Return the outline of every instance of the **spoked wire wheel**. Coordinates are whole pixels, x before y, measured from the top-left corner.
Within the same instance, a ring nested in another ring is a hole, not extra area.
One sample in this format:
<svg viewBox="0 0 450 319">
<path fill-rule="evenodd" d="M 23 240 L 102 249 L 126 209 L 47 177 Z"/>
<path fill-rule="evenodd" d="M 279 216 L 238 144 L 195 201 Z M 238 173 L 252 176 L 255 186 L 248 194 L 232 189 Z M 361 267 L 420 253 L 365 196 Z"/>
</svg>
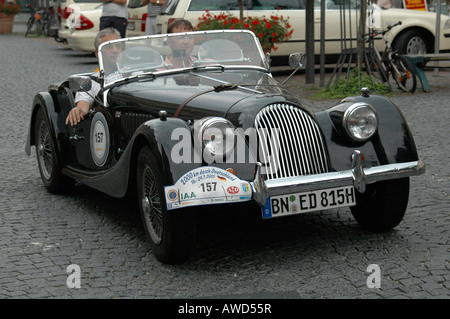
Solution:
<svg viewBox="0 0 450 319">
<path fill-rule="evenodd" d="M 45 187 L 46 187 L 49 192 L 57 194 L 62 193 L 71 190 L 75 183 L 75 180 L 62 174 L 56 157 L 56 152 L 51 129 L 47 116 L 44 110 L 40 108 L 37 113 L 35 123 L 35 143 L 37 160 L 41 178 Z"/>
<path fill-rule="evenodd" d="M 415 72 L 413 67 L 409 60 L 401 56 L 397 56 L 392 59 L 391 72 L 393 77 L 397 85 L 402 91 L 407 92 L 413 93 L 416 89 L 417 85 L 417 81 Z"/>
<path fill-rule="evenodd" d="M 375 54 L 376 53 L 370 53 L 370 54 L 366 56 L 366 70 L 368 74 L 372 80 L 374 87 L 378 84 L 381 83 L 385 84 L 388 89 L 392 90 L 391 83 L 390 85 L 389 78 L 389 74 L 386 70 L 385 64 L 382 62 L 380 60 Z"/>
<path fill-rule="evenodd" d="M 159 260 L 165 263 L 179 263 L 184 261 L 189 258 L 195 246 L 196 228 L 196 214 L 194 210 L 190 208 L 185 208 L 167 211 L 166 202 L 164 197 L 163 172 L 157 158 L 148 146 L 144 146 L 140 151 L 137 159 L 136 170 L 137 194 L 141 217 L 146 234 L 150 241 L 150 245 L 154 255 Z"/>
<path fill-rule="evenodd" d="M 54 160 L 53 153 L 53 144 L 51 138 L 51 134 L 48 126 L 45 121 L 41 121 L 38 125 L 38 133 L 37 138 L 38 144 L 36 145 L 37 149 L 37 157 L 40 169 L 44 179 L 50 180 L 53 170 L 53 164 Z"/>
<path fill-rule="evenodd" d="M 33 24 L 34 24 L 35 20 L 35 18 L 34 17 L 30 17 L 28 21 L 27 22 L 27 29 L 25 33 L 25 37 L 27 37 L 27 35 L 31 32 Z"/>
<path fill-rule="evenodd" d="M 152 171 L 148 165 L 145 165 L 143 172 L 143 194 L 141 202 L 141 206 L 146 225 L 148 226 L 148 231 L 152 241 L 158 246 L 161 242 L 163 231 L 163 226 L 161 202 L 156 185 L 155 178 Z"/>
</svg>

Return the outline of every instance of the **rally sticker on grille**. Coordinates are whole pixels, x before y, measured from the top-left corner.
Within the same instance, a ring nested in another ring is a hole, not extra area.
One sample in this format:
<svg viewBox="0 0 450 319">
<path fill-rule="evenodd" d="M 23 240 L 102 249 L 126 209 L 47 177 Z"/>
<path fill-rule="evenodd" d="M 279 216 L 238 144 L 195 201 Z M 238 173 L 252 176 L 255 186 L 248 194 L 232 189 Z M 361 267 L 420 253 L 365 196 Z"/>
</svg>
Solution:
<svg viewBox="0 0 450 319">
<path fill-rule="evenodd" d="M 267 200 L 265 205 L 262 209 L 263 218 L 270 218 L 279 217 L 303 213 L 307 212 L 352 206 L 356 205 L 355 192 L 353 185 L 347 187 L 333 188 L 322 190 L 269 197 Z"/>
<path fill-rule="evenodd" d="M 252 192 L 249 182 L 240 179 L 235 175 L 223 169 L 210 166 L 205 166 L 190 171 L 181 176 L 174 185 L 164 187 L 167 206 L 167 210 L 171 210 L 191 206 L 218 204 L 234 202 L 242 202 L 252 200 Z"/>
</svg>

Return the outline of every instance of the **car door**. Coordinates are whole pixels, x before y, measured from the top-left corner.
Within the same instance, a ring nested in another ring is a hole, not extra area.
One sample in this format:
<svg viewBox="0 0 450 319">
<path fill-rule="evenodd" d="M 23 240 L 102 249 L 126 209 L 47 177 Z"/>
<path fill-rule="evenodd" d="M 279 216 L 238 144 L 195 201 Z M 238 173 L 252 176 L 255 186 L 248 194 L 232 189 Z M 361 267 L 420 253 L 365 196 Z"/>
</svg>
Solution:
<svg viewBox="0 0 450 319">
<path fill-rule="evenodd" d="M 74 127 L 74 135 L 72 135 L 72 140 L 75 144 L 77 162 L 80 166 L 82 168 L 96 171 L 105 169 L 109 160 L 111 152 L 111 141 L 112 121 L 108 120 L 109 116 L 105 109 L 101 106 L 93 107 L 93 112 L 82 121 L 78 125 Z"/>
</svg>

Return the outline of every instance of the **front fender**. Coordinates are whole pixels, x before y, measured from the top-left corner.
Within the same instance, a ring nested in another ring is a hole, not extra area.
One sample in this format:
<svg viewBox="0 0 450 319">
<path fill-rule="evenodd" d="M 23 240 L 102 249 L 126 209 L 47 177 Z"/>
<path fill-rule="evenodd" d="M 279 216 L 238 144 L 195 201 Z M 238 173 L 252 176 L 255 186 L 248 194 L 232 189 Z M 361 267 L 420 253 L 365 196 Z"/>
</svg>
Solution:
<svg viewBox="0 0 450 319">
<path fill-rule="evenodd" d="M 162 170 L 161 174 L 164 185 L 171 185 L 186 172 L 201 166 L 202 163 L 193 159 L 193 147 L 191 129 L 184 120 L 173 118 L 166 119 L 156 119 L 150 120 L 141 125 L 136 131 L 133 138 L 133 154 L 136 159 L 140 149 L 144 143 L 149 145 L 160 162 Z M 179 143 L 184 143 L 185 148 L 183 150 L 190 153 L 191 161 L 182 161 L 172 154 L 174 147 Z"/>
<path fill-rule="evenodd" d="M 52 133 L 53 143 L 59 167 L 62 167 L 62 161 L 61 152 L 62 146 L 60 142 L 57 137 L 62 133 L 61 127 L 65 127 L 65 124 L 60 122 L 65 120 L 61 118 L 61 113 L 59 109 L 57 104 L 55 104 L 53 97 L 49 92 L 40 92 L 35 96 L 33 101 L 30 122 L 25 150 L 26 153 L 29 157 L 31 154 L 31 146 L 35 144 L 35 134 L 36 116 L 39 109 L 43 108 L 46 114 Z"/>
<path fill-rule="evenodd" d="M 316 118 L 321 128 L 325 138 L 332 169 L 336 171 L 351 169 L 353 150 L 358 149 L 364 156 L 364 160 L 366 167 L 398 163 L 404 163 L 418 160 L 418 156 L 416 146 L 412 134 L 406 121 L 403 115 L 396 105 L 384 96 L 374 95 L 368 97 L 360 96 L 349 97 L 342 100 L 340 104 L 326 111 L 317 113 Z M 339 122 L 333 119 L 333 113 L 337 113 L 345 111 L 339 107 L 346 103 L 352 104 L 358 102 L 364 102 L 369 104 L 374 107 L 378 114 L 379 122 L 377 133 L 368 141 L 364 143 L 358 143 L 350 141 L 343 132 Z"/>
<path fill-rule="evenodd" d="M 172 185 L 187 172 L 207 164 L 200 151 L 201 147 L 196 150 L 192 129 L 185 121 L 175 118 L 167 118 L 166 120 L 154 119 L 147 122 L 139 127 L 135 134 L 136 136 L 133 149 L 137 150 L 144 140 L 152 147 L 155 154 L 160 161 L 162 169 L 162 177 L 164 185 Z M 251 157 L 253 160 L 244 161 L 239 155 L 246 154 L 245 158 L 250 157 L 250 151 L 249 147 L 246 143 L 242 144 L 236 143 L 235 147 L 233 160 L 225 160 L 221 163 L 214 162 L 210 165 L 227 170 L 226 169 L 232 168 L 240 179 L 249 180 L 253 180 L 255 172 L 256 161 Z"/>
</svg>

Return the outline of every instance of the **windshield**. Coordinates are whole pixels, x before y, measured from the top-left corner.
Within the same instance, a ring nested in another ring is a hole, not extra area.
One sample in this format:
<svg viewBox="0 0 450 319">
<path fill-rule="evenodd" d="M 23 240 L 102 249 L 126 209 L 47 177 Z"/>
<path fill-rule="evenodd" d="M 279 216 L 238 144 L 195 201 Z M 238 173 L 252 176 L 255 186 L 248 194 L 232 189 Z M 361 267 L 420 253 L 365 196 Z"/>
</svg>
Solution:
<svg viewBox="0 0 450 319">
<path fill-rule="evenodd" d="M 208 31 L 181 33 L 176 33 L 164 35 L 146 36 L 116 40 L 104 43 L 99 47 L 99 61 L 101 74 L 104 78 L 104 85 L 108 85 L 122 79 L 142 75 L 148 73 L 155 75 L 171 72 L 186 72 L 186 70 L 193 70 L 218 67 L 224 68 L 268 68 L 259 42 L 253 33 L 245 30 L 222 30 L 218 31 Z"/>
</svg>

